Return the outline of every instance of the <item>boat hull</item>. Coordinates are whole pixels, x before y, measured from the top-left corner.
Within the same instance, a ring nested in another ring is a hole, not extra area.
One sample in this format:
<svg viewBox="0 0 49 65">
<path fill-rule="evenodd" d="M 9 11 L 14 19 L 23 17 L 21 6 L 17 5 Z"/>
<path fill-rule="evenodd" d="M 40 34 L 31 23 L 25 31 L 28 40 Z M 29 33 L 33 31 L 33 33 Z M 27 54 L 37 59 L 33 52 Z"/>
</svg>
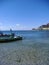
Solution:
<svg viewBox="0 0 49 65">
<path fill-rule="evenodd" d="M 22 40 L 22 37 L 18 37 L 14 38 L 6 39 L 2 39 L 1 38 L 0 43 L 10 42 Z"/>
</svg>

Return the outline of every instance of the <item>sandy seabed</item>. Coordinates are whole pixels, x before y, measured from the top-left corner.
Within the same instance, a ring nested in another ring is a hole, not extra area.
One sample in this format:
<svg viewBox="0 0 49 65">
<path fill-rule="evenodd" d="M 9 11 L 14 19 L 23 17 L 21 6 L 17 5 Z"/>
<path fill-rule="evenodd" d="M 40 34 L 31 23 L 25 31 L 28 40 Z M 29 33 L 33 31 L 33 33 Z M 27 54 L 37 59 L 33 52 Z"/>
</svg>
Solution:
<svg viewBox="0 0 49 65">
<path fill-rule="evenodd" d="M 9 48 L 9 49 L 4 47 L 1 49 L 0 54 L 0 65 L 49 65 L 49 48 L 45 46 L 46 47 L 41 47 L 40 45 L 35 47 L 33 47 L 35 46 L 31 47 L 27 46 L 29 47 L 22 46 L 14 48 Z"/>
</svg>

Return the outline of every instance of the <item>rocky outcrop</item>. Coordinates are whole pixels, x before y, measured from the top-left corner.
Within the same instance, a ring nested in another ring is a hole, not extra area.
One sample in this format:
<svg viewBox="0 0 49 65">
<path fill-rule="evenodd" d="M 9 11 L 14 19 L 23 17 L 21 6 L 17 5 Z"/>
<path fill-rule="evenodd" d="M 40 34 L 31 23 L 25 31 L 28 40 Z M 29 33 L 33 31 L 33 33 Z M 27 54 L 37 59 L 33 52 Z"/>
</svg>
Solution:
<svg viewBox="0 0 49 65">
<path fill-rule="evenodd" d="M 42 30 L 49 30 L 49 23 L 45 25 L 42 25 L 37 29 Z"/>
</svg>

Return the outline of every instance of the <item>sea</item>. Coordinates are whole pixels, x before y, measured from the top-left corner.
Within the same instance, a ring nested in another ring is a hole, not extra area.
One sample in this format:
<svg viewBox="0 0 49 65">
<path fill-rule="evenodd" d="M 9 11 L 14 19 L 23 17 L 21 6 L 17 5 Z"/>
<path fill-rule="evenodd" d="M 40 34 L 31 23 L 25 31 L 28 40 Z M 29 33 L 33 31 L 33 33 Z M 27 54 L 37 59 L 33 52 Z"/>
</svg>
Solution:
<svg viewBox="0 0 49 65">
<path fill-rule="evenodd" d="M 34 30 L 19 30 L 15 31 L 11 31 L 14 32 L 16 36 L 22 36 L 23 39 L 18 41 L 11 42 L 7 43 L 0 43 L 0 65 L 49 65 L 49 31 L 47 30 L 43 30 L 45 31 L 41 30 L 42 31 L 37 30 L 36 31 Z M 8 31 L 1 31 L 4 33 L 9 34 L 12 32 Z"/>
</svg>

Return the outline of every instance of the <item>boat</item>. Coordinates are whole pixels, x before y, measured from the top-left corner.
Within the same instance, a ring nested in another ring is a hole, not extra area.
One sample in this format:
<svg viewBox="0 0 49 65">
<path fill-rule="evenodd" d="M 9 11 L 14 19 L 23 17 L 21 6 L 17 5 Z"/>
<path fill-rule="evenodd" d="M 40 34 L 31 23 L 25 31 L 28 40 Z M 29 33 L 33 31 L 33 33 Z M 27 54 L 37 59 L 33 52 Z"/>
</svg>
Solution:
<svg viewBox="0 0 49 65">
<path fill-rule="evenodd" d="M 15 41 L 22 40 L 22 37 L 21 36 L 17 36 L 13 33 L 9 34 L 6 34 L 0 33 L 0 43 L 11 42 Z"/>
<path fill-rule="evenodd" d="M 12 38 L 5 37 L 0 39 L 0 43 L 11 42 L 15 41 L 22 40 L 22 37 L 20 36 L 16 36 L 18 37 L 10 37 Z"/>
</svg>

